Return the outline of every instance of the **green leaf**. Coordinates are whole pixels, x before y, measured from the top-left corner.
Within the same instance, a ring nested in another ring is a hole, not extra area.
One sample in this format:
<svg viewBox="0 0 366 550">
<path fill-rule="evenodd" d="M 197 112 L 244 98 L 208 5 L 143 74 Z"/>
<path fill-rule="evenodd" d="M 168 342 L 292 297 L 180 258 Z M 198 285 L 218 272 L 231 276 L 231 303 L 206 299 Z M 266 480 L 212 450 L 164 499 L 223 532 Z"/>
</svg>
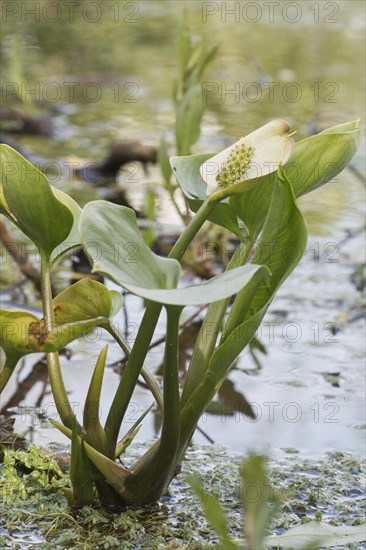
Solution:
<svg viewBox="0 0 366 550">
<path fill-rule="evenodd" d="M 204 40 L 201 40 L 195 47 L 191 49 L 189 60 L 187 66 L 187 75 L 194 75 L 199 64 L 203 53 L 205 49 L 206 45 Z"/>
<path fill-rule="evenodd" d="M 117 444 L 115 452 L 115 458 L 118 458 L 122 454 L 123 454 L 128 447 L 130 445 L 137 434 L 141 427 L 141 424 L 143 420 L 151 410 L 154 404 L 153 402 L 140 416 L 133 425 Z"/>
<path fill-rule="evenodd" d="M 5 355 L 5 361 L 2 361 L 0 368 L 0 394 L 2 393 L 8 382 L 18 362 L 21 357 L 15 353 L 11 354 Z"/>
<path fill-rule="evenodd" d="M 221 329 L 221 320 L 229 305 L 229 299 L 224 302 L 217 302 L 210 305 L 208 313 L 204 320 L 194 347 L 190 366 L 185 381 L 181 401 L 184 406 L 198 387 L 204 394 L 208 386 L 204 377 L 207 372 L 208 367 L 213 354 L 216 341 Z M 256 271 L 239 292 L 239 295 L 243 295 L 247 297 L 251 300 L 257 289 L 264 279 L 268 278 L 270 272 L 266 268 Z M 228 369 L 235 358 L 228 364 L 224 362 L 222 371 L 215 371 L 215 376 L 208 374 L 215 387 L 213 395 L 207 399 L 205 397 L 203 402 L 209 402 L 213 397 L 222 381 L 226 378 Z M 245 249 L 243 245 L 240 250 L 245 254 Z"/>
<path fill-rule="evenodd" d="M 106 434 L 99 420 L 100 406 L 100 398 L 105 367 L 108 348 L 106 345 L 101 351 L 98 358 L 89 387 L 85 402 L 83 416 L 83 423 L 87 436 L 87 440 L 93 447 L 106 456 L 113 456 L 113 452 L 110 445 Z"/>
<path fill-rule="evenodd" d="M 53 299 L 55 326 L 48 334 L 45 339 L 45 344 L 52 344 L 60 349 L 70 342 L 87 334 L 97 326 L 103 327 L 107 329 L 112 321 L 112 317 L 117 313 L 122 305 L 123 300 L 122 296 L 115 291 L 110 291 L 102 284 L 94 280 L 85 278 L 72 285 Z M 40 330 L 42 333 L 43 327 L 43 319 L 40 323 Z"/>
<path fill-rule="evenodd" d="M 177 157 L 171 157 L 170 162 L 178 182 L 193 212 L 197 212 L 206 199 L 207 189 L 207 185 L 202 178 L 199 169 L 203 162 L 209 159 L 212 155 L 197 155 Z M 241 240 L 246 236 L 247 232 L 245 228 L 239 226 L 238 217 L 228 203 L 223 201 L 217 204 L 212 213 L 208 216 L 208 220 L 230 230 Z"/>
<path fill-rule="evenodd" d="M 86 442 L 84 442 L 86 454 L 106 480 L 113 488 L 117 493 L 121 494 L 123 493 L 125 480 L 131 475 L 131 471 L 117 464 L 113 461 L 96 450 Z M 62 424 L 50 418 L 51 423 L 68 438 L 72 440 L 72 430 L 71 430 Z M 78 435 L 79 440 L 82 439 Z"/>
<path fill-rule="evenodd" d="M 13 310 L 0 309 L 0 346 L 5 354 L 5 360 L 0 369 L 0 393 L 3 391 L 20 359 L 25 355 L 29 353 L 33 353 L 39 351 L 37 338 L 32 333 L 30 329 L 38 323 L 38 318 L 26 311 L 11 309 Z"/>
<path fill-rule="evenodd" d="M 142 289 L 142 288 L 130 286 L 128 290 L 146 299 L 166 305 L 189 306 L 208 304 L 222 300 L 235 294 L 245 286 L 256 273 L 262 270 L 261 266 L 253 265 L 248 265 L 236 268 L 218 275 L 199 285 L 188 287 L 166 290 Z"/>
<path fill-rule="evenodd" d="M 286 172 L 292 183 L 296 198 L 314 190 L 331 180 L 345 168 L 354 155 L 357 149 L 361 135 L 361 130 L 357 128 L 358 124 L 356 122 L 344 124 L 330 128 L 319 134 L 305 139 L 297 143 L 292 157 L 286 167 Z"/>
<path fill-rule="evenodd" d="M 23 157 L 17 151 L 6 145 L 0 144 L 0 157 L 2 168 L 1 178 L 4 198 L 1 200 L 2 212 L 15 222 L 18 226 L 37 246 L 44 255 L 49 258 L 56 247 L 65 241 L 73 227 L 73 213 L 55 196 L 45 175 Z"/>
<path fill-rule="evenodd" d="M 17 219 L 15 217 L 10 210 L 10 209 L 5 199 L 2 183 L 0 178 L 0 214 L 4 215 L 11 221 L 16 225 L 18 225 Z"/>
<path fill-rule="evenodd" d="M 1 318 L 0 323 L 0 345 L 4 350 L 7 357 L 21 357 L 28 354 L 43 352 L 48 353 L 60 350 L 70 342 L 79 337 L 88 333 L 95 325 L 95 319 L 91 320 L 88 319 L 74 323 L 70 322 L 65 325 L 57 326 L 50 331 L 46 331 L 43 319 L 39 319 L 26 311 L 0 309 Z M 97 319 L 105 322 L 105 318 Z"/>
<path fill-rule="evenodd" d="M 0 345 L 4 350 L 7 356 L 15 356 L 20 357 L 29 353 L 58 351 L 70 342 L 88 333 L 96 326 L 108 327 L 112 317 L 122 304 L 122 296 L 115 291 L 110 291 L 99 282 L 89 279 L 83 279 L 68 288 L 57 296 L 53 301 L 55 321 L 55 327 L 50 331 L 45 331 L 44 320 L 40 319 L 26 311 L 1 309 L 0 328 Z"/>
<path fill-rule="evenodd" d="M 176 287 L 180 273 L 180 265 L 176 260 L 161 258 L 153 253 L 145 243 L 138 227 L 135 214 L 131 209 L 99 200 L 90 202 L 84 208 L 80 220 L 80 233 L 84 248 L 93 265 L 93 271 L 97 271 L 128 289 L 133 287 L 166 289 Z M 89 252 L 92 246 L 93 255 Z"/>
<path fill-rule="evenodd" d="M 359 120 L 355 120 L 357 121 L 352 121 L 344 123 L 339 124 L 326 129 L 319 133 L 322 134 L 327 134 L 344 133 L 357 131 L 360 132 L 359 125 Z"/>
<path fill-rule="evenodd" d="M 258 185 L 243 194 L 230 197 L 229 204 L 237 216 L 244 221 L 252 240 L 255 241 L 262 228 L 269 210 L 272 194 L 278 178 L 277 173 L 271 173 L 261 179 Z"/>
<path fill-rule="evenodd" d="M 115 290 L 110 290 L 111 303 L 110 318 L 113 318 L 120 310 L 123 304 L 123 297 L 121 293 Z"/>
<path fill-rule="evenodd" d="M 92 279 L 84 278 L 66 289 L 55 297 L 53 301 L 54 307 L 55 324 L 58 326 L 85 320 L 103 320 L 107 324 L 111 317 L 121 308 L 123 301 L 123 297 L 115 291 L 111 292 L 102 284 Z"/>
<path fill-rule="evenodd" d="M 188 200 L 193 199 L 199 199 L 202 203 L 206 200 L 207 190 L 207 185 L 203 179 L 199 170 L 199 169 L 204 162 L 213 156 L 213 154 L 199 154 L 201 155 L 178 156 L 174 156 L 170 158 L 170 163 L 180 186 L 184 194 Z"/>
<path fill-rule="evenodd" d="M 225 550 L 239 550 L 239 546 L 235 542 L 231 540 L 229 534 L 227 517 L 223 509 L 218 501 L 205 491 L 201 483 L 197 478 L 191 476 L 186 479 L 200 500 L 203 506 L 207 520 L 211 525 L 218 535 L 221 543 Z"/>
<path fill-rule="evenodd" d="M 239 291 L 258 270 L 258 266 L 244 266 L 219 275 L 198 286 L 182 288 L 171 288 L 177 285 L 180 267 L 179 263 L 174 260 L 161 258 L 151 251 L 143 240 L 137 225 L 135 214 L 128 208 L 109 204 L 104 201 L 94 201 L 85 207 L 81 217 L 80 231 L 85 248 L 92 239 L 100 243 L 100 255 L 94 262 L 93 270 L 100 272 L 133 293 L 152 301 L 168 305 L 197 305 L 214 302 L 230 296 Z M 127 251 L 132 247 L 135 252 L 131 262 Z M 116 250 L 124 252 L 116 255 Z"/>
<path fill-rule="evenodd" d="M 344 546 L 350 544 L 354 544 L 366 541 L 366 524 L 355 526 L 335 526 L 316 521 L 311 522 L 297 526 L 293 528 L 281 535 L 270 536 L 265 539 L 266 545 L 270 548 L 274 547 L 289 548 L 296 550 L 302 550 L 305 545 L 316 544 L 315 548 L 331 547 L 340 545 Z"/>
<path fill-rule="evenodd" d="M 198 65 L 197 77 L 197 81 L 200 81 L 203 77 L 204 72 L 209 64 L 213 61 L 217 54 L 219 49 L 218 45 L 211 47 L 207 52 L 205 50 L 203 53 L 202 59 Z"/>
<path fill-rule="evenodd" d="M 13 309 L 9 310 L 5 309 L 0 309 L 0 346 L 4 351 L 7 357 L 15 356 L 19 358 L 29 353 L 40 352 L 39 343 L 31 328 L 39 323 L 39 318 L 26 311 Z"/>
<path fill-rule="evenodd" d="M 284 171 L 280 169 L 278 179 L 274 188 L 269 212 L 263 228 L 263 231 L 252 260 L 254 263 L 267 266 L 271 273 L 270 284 L 262 283 L 262 287 L 256 293 L 247 316 L 249 318 L 252 311 L 257 312 L 272 299 L 275 292 L 295 268 L 300 261 L 306 249 L 307 237 L 307 225 L 301 211 L 297 205 L 291 184 Z"/>
<path fill-rule="evenodd" d="M 180 100 L 185 90 L 194 84 L 199 84 L 208 65 L 213 60 L 219 47 L 215 46 L 210 49 L 207 48 L 207 41 L 203 39 L 194 47 L 191 46 L 191 41 L 186 12 L 182 18 L 179 26 L 178 39 L 178 81 L 177 88 L 178 92 L 176 99 Z"/>
<path fill-rule="evenodd" d="M 253 259 L 253 263 L 267 266 L 271 274 L 271 280 L 262 282 L 255 291 L 250 301 L 244 291 L 237 296 L 223 332 L 220 345 L 214 354 L 210 362 L 209 370 L 220 378 L 228 367 L 236 358 L 253 337 L 267 310 L 277 290 L 282 283 L 290 274 L 299 262 L 305 251 L 307 239 L 307 233 L 306 222 L 296 204 L 291 185 L 284 172 L 280 170 L 280 175 L 283 181 L 279 177 L 273 190 L 270 209 Z"/>
</svg>

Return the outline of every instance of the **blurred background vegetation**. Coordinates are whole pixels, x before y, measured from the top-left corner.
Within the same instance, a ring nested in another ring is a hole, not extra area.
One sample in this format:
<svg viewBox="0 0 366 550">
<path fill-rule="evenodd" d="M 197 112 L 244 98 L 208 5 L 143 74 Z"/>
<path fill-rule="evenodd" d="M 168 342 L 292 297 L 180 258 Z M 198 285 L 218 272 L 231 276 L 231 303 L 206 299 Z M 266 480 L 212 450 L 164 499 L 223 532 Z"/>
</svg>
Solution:
<svg viewBox="0 0 366 550">
<path fill-rule="evenodd" d="M 207 96 L 208 108 L 205 115 L 202 139 L 197 148 L 218 150 L 217 137 L 236 138 L 262 124 L 270 118 L 283 117 L 292 121 L 301 134 L 339 122 L 364 116 L 362 77 L 365 63 L 363 32 L 364 4 L 357 0 L 330 2 L 295 2 L 296 10 L 287 1 L 273 7 L 273 23 L 269 6 L 257 1 L 255 9 L 244 9 L 247 2 L 208 2 L 175 0 L 109 1 L 52 2 L 47 0 L 3 2 L 2 10 L 5 23 L 1 40 L 2 66 L 1 83 L 14 81 L 14 64 L 15 42 L 18 37 L 21 57 L 19 76 L 30 92 L 38 82 L 40 102 L 61 110 L 67 120 L 59 119 L 59 138 L 55 142 L 39 139 L 31 146 L 46 156 L 69 155 L 96 156 L 111 139 L 143 138 L 154 142 L 173 125 L 172 88 L 177 71 L 176 42 L 178 21 L 185 8 L 194 39 L 206 38 L 211 44 L 220 44 L 218 56 L 205 75 L 205 83 L 216 83 L 219 90 Z M 94 82 L 101 86 L 101 98 L 90 102 L 86 96 L 95 97 L 96 88 L 85 89 L 85 85 Z M 59 84 L 62 90 L 60 101 L 47 101 L 55 96 L 55 89 L 46 86 L 51 82 Z M 77 83 L 74 100 L 68 102 L 70 87 L 69 83 Z M 241 5 L 238 20 L 228 12 L 236 4 Z M 217 13 L 205 15 L 207 11 L 216 9 Z M 296 83 L 296 87 L 285 87 L 291 82 Z"/>
</svg>

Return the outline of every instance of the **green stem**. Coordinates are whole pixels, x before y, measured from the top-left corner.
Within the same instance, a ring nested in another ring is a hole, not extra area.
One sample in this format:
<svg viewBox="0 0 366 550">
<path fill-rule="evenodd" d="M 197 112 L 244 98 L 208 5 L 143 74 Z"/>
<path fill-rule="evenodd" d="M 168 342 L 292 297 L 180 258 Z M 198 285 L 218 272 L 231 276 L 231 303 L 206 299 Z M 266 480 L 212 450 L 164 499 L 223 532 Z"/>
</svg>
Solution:
<svg viewBox="0 0 366 550">
<path fill-rule="evenodd" d="M 143 366 L 141 370 L 141 374 L 146 384 L 150 390 L 158 406 L 161 411 L 163 410 L 163 397 L 160 388 L 158 384 L 154 378 L 144 366 Z M 131 350 L 127 344 L 120 335 L 118 331 L 114 329 L 114 327 L 110 325 L 104 327 L 111 335 L 119 345 L 124 352 L 127 357 L 129 357 L 131 353 Z"/>
<path fill-rule="evenodd" d="M 162 412 L 163 410 L 163 399 L 162 394 L 160 388 L 158 384 L 154 378 L 144 366 L 141 369 L 141 375 L 143 378 L 146 384 L 150 390 L 155 400 L 157 405 Z"/>
<path fill-rule="evenodd" d="M 162 308 L 161 304 L 150 302 L 147 307 L 140 326 L 135 342 L 125 369 L 123 373 L 109 412 L 105 425 L 105 429 L 110 439 L 116 444 L 120 427 L 134 390 L 149 348 L 160 314 Z M 216 205 L 215 202 L 205 201 L 195 216 L 188 225 L 173 247 L 169 257 L 174 259 L 181 260 L 190 243 Z"/>
<path fill-rule="evenodd" d="M 187 225 L 187 217 L 181 210 L 175 198 L 175 192 L 178 188 L 170 184 L 167 184 L 166 187 L 173 205 L 175 209 L 185 226 Z"/>
<path fill-rule="evenodd" d="M 179 322 L 182 308 L 175 306 L 166 306 L 167 314 L 167 333 L 165 349 L 163 373 L 164 379 L 164 402 L 162 431 L 160 441 L 160 447 L 163 452 L 163 456 L 171 452 L 175 453 L 179 441 L 180 425 L 179 413 L 180 409 L 179 382 L 179 366 L 178 362 L 179 342 Z"/>
<path fill-rule="evenodd" d="M 192 219 L 173 247 L 169 255 L 170 258 L 174 258 L 180 261 L 189 245 L 210 214 L 214 209 L 217 205 L 217 202 L 210 201 L 206 200 L 201 206 L 197 213 Z"/>
<path fill-rule="evenodd" d="M 133 393 L 152 339 L 162 306 L 160 304 L 150 303 L 146 309 L 133 347 L 126 366 L 122 375 L 108 414 L 105 425 L 105 430 L 112 444 L 116 445 L 121 424 Z"/>
<path fill-rule="evenodd" d="M 50 381 L 53 396 L 54 396 L 56 408 L 63 424 L 71 429 L 72 427 L 72 420 L 75 416 L 68 398 L 62 375 L 58 352 L 47 353 L 47 362 Z M 55 324 L 51 286 L 50 271 L 50 264 L 47 257 L 41 256 L 41 264 L 42 302 L 45 326 L 45 330 L 49 331 L 53 329 Z"/>
<path fill-rule="evenodd" d="M 167 314 L 167 334 L 165 348 L 163 373 L 164 379 L 164 404 L 161 437 L 135 465 L 133 469 L 133 474 L 125 483 L 126 493 L 122 496 L 128 501 L 131 494 L 133 502 L 153 502 L 160 498 L 175 472 L 179 453 L 180 433 L 180 406 L 179 383 L 179 362 L 178 358 L 179 342 L 179 321 L 182 308 L 177 306 L 166 306 Z"/>
<path fill-rule="evenodd" d="M 129 357 L 131 353 L 131 350 L 128 345 L 124 340 L 119 333 L 119 331 L 114 328 L 110 323 L 103 325 L 103 327 L 114 339 L 118 344 L 126 356 Z"/>
</svg>

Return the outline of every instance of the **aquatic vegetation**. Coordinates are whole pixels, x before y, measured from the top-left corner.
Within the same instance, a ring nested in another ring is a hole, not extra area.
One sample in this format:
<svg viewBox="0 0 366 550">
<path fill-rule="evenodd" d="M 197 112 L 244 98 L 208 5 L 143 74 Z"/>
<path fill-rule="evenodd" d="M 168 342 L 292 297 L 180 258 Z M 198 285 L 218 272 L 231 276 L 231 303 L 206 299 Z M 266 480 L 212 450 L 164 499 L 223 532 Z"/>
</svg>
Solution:
<svg viewBox="0 0 366 550">
<path fill-rule="evenodd" d="M 319 548 L 353 544 L 363 542 L 366 538 L 366 523 L 356 521 L 353 525 L 337 525 L 322 522 L 322 512 L 317 510 L 315 514 L 315 520 L 310 520 L 306 515 L 307 510 L 304 504 L 298 504 L 303 510 L 303 516 L 306 520 L 282 534 L 267 536 L 270 525 L 274 523 L 274 518 L 279 515 L 282 505 L 280 494 L 272 488 L 267 470 L 265 456 L 255 455 L 249 455 L 240 468 L 240 479 L 239 493 L 245 512 L 243 524 L 244 539 L 235 539 L 230 536 L 227 516 L 220 504 L 213 496 L 206 492 L 198 478 L 191 476 L 188 480 L 191 486 L 202 503 L 207 519 L 217 533 L 220 539 L 221 547 L 226 550 L 239 550 L 243 547 L 247 550 L 264 550 L 264 548 L 289 548 L 293 550 L 307 550 Z M 355 471 L 359 469 L 358 463 Z M 343 455 L 339 453 L 343 460 Z"/>
<path fill-rule="evenodd" d="M 201 123 L 207 104 L 202 99 L 202 80 L 207 68 L 214 59 L 218 51 L 218 46 L 209 47 L 206 40 L 203 39 L 193 45 L 186 12 L 180 23 L 178 33 L 178 57 L 177 61 L 178 73 L 173 89 L 173 93 L 175 116 L 175 154 L 181 156 L 190 155 L 192 146 L 198 141 L 201 131 Z M 180 186 L 174 181 L 172 168 L 169 160 L 168 145 L 163 135 L 159 149 L 158 156 L 164 187 L 169 194 L 172 204 L 183 222 L 187 224 L 191 218 L 189 208 L 182 208 L 178 203 L 175 195 Z"/>
<path fill-rule="evenodd" d="M 47 467 L 52 472 L 56 469 L 55 462 L 39 449 L 32 448 L 32 463 L 26 455 L 9 449 L 6 453 L 6 463 L 0 466 L 0 489 L 2 513 L 0 520 L 0 547 L 13 548 L 34 541 L 43 550 L 58 548 L 78 548 L 82 549 L 103 548 L 134 548 L 138 546 L 143 550 L 187 549 L 192 550 L 201 550 L 212 547 L 219 542 L 214 525 L 206 521 L 201 500 L 194 498 L 185 476 L 199 477 L 203 491 L 199 494 L 210 496 L 221 503 L 227 517 L 228 535 L 233 541 L 242 538 L 242 506 L 239 475 L 242 459 L 219 446 L 202 447 L 194 445 L 188 449 L 184 469 L 184 475 L 174 478 L 169 489 L 169 495 L 163 497 L 160 506 L 150 505 L 137 508 L 110 509 L 88 506 L 71 510 L 60 490 L 69 484 L 68 475 L 60 473 L 61 477 L 53 475 L 46 487 L 40 484 L 37 473 L 22 471 L 24 459 L 34 469 Z M 268 467 L 268 486 L 275 487 L 282 498 L 281 509 L 273 519 L 266 534 L 279 534 L 297 525 L 303 526 L 313 520 L 316 513 L 321 511 L 323 520 L 337 527 L 362 525 L 363 519 L 362 498 L 365 494 L 359 485 L 365 472 L 364 464 L 353 455 L 338 452 L 324 455 L 314 460 L 306 460 L 295 454 L 284 454 Z M 127 460 L 133 460 L 145 450 L 139 443 L 127 451 Z M 359 548 L 356 542 L 346 548 Z M 54 456 L 58 457 L 57 450 L 53 450 Z"/>
<path fill-rule="evenodd" d="M 295 199 L 329 181 L 346 166 L 356 150 L 360 135 L 357 121 L 339 125 L 297 143 L 293 140 L 287 121 L 275 120 L 248 135 L 245 170 L 238 166 L 238 179 L 226 181 L 225 162 L 242 162 L 225 151 L 217 157 L 210 155 L 179 156 L 170 159 L 172 168 L 190 207 L 195 214 L 175 244 L 168 258 L 160 257 L 152 252 L 143 239 L 133 210 L 103 201 L 92 201 L 81 210 L 71 198 L 51 186 L 45 176 L 9 146 L 1 145 L 2 170 L 0 200 L 0 211 L 36 244 L 41 260 L 43 320 L 22 310 L 1 310 L 1 345 L 7 359 L 0 374 L 0 388 L 2 392 L 21 356 L 40 351 L 46 352 L 52 391 L 60 420 L 52 422 L 71 440 L 70 502 L 79 505 L 92 503 L 98 498 L 104 504 L 142 504 L 154 502 L 160 498 L 177 472 L 201 415 L 225 380 L 234 361 L 251 341 L 278 289 L 299 262 L 306 248 L 307 233 L 306 222 Z M 92 376 L 85 404 L 82 424 L 76 419 L 66 391 L 57 352 L 68 343 L 92 331 L 96 327 L 101 327 L 114 337 L 128 359 L 103 427 L 97 414 L 107 353 L 107 347 L 101 351 Z M 80 281 L 52 299 L 50 279 L 50 268 L 72 248 L 81 244 L 96 271 L 146 301 L 146 309 L 132 349 L 113 325 L 113 318 L 123 304 L 121 294 L 91 280 Z M 206 219 L 230 230 L 242 241 L 224 272 L 201 284 L 184 288 L 180 286 L 181 260 Z M 131 430 L 120 439 L 120 429 L 140 374 L 144 378 L 162 414 L 161 436 L 131 469 L 117 463 L 116 459 L 131 442 L 145 413 Z M 187 375 L 181 391 L 178 373 L 178 342 L 180 317 L 184 306 L 209 305 L 195 344 Z M 162 390 L 146 367 L 146 357 L 163 307 L 166 311 L 166 336 Z M 212 190 L 206 181 L 207 169 L 211 167 L 217 186 Z"/>
</svg>

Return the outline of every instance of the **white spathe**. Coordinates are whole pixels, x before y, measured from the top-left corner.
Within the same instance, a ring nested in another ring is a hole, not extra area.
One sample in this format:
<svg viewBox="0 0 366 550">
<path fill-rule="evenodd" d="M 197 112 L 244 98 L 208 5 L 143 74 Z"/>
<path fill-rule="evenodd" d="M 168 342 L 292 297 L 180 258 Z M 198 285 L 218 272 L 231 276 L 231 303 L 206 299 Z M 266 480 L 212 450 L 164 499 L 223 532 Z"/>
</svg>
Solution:
<svg viewBox="0 0 366 550">
<path fill-rule="evenodd" d="M 278 119 L 269 122 L 246 136 L 241 138 L 235 143 L 209 159 L 202 164 L 200 168 L 200 173 L 202 178 L 207 184 L 207 194 L 208 196 L 218 189 L 217 176 L 227 162 L 230 155 L 235 148 L 243 143 L 254 148 L 254 154 L 245 176 L 245 181 L 254 179 L 275 172 L 278 168 L 280 163 L 285 164 L 291 156 L 294 145 L 293 139 L 289 136 L 290 128 L 289 123 L 283 120 Z M 227 188 L 235 186 L 239 181 Z"/>
</svg>

